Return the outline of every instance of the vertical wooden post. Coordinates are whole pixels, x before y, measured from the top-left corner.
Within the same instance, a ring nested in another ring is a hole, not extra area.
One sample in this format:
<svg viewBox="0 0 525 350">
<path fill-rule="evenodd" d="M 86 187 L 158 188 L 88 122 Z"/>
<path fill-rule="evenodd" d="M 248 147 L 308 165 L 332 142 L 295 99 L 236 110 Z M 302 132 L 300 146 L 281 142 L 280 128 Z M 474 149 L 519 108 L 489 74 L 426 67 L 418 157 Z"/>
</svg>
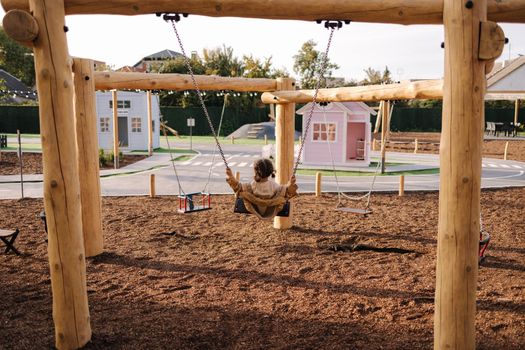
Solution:
<svg viewBox="0 0 525 350">
<path fill-rule="evenodd" d="M 509 142 L 507 141 L 505 145 L 504 152 L 504 160 L 507 160 L 508 152 Z"/>
<path fill-rule="evenodd" d="M 316 197 L 320 197 L 322 192 L 322 174 L 321 172 L 317 172 L 316 174 L 315 187 L 315 193 Z"/>
<path fill-rule="evenodd" d="M 265 133 L 264 138 L 264 144 L 267 145 L 268 145 L 268 137 Z"/>
<path fill-rule="evenodd" d="M 399 196 L 404 196 L 404 191 L 405 179 L 404 175 L 400 175 L 399 182 Z"/>
<path fill-rule="evenodd" d="M 235 137 L 233 136 L 231 136 L 230 140 L 231 138 L 231 144 L 234 144 L 235 142 Z"/>
<path fill-rule="evenodd" d="M 414 147 L 414 154 L 417 154 L 418 150 L 418 139 L 416 138 L 414 142 L 415 146 Z"/>
<path fill-rule="evenodd" d="M 372 142 L 372 150 L 375 151 L 377 150 L 377 140 L 374 138 Z"/>
<path fill-rule="evenodd" d="M 113 116 L 113 143 L 114 165 L 114 169 L 118 169 L 119 167 L 119 143 L 118 116 L 118 107 L 117 90 L 112 90 Z"/>
<path fill-rule="evenodd" d="M 518 122 L 519 108 L 519 99 L 516 99 L 515 101 L 515 105 L 514 122 L 514 126 L 516 126 Z"/>
<path fill-rule="evenodd" d="M 381 161 L 381 174 L 385 173 L 386 151 L 386 143 L 387 133 L 388 113 L 390 104 L 389 101 L 382 101 L 382 108 L 381 115 L 382 119 L 381 124 L 381 149 L 380 153 Z"/>
<path fill-rule="evenodd" d="M 153 152 L 153 133 L 152 126 L 153 122 L 152 111 L 152 97 L 151 92 L 149 89 L 147 92 L 147 115 L 148 129 L 147 127 L 148 133 L 148 156 L 151 156 Z"/>
<path fill-rule="evenodd" d="M 280 184 L 284 185 L 288 183 L 292 174 L 294 163 L 295 126 L 295 103 L 289 103 L 287 104 L 278 104 L 276 107 L 276 126 L 275 130 L 276 140 L 276 181 Z M 292 227 L 293 221 L 293 204 L 291 201 L 290 206 L 290 212 L 289 217 L 274 217 L 274 228 L 279 229 L 287 229 Z M 288 78 L 277 78 L 277 90 L 295 90 L 295 83 L 294 79 Z"/>
<path fill-rule="evenodd" d="M 154 198 L 156 194 L 155 187 L 155 174 L 150 174 L 150 197 L 153 198 Z"/>
<path fill-rule="evenodd" d="M 240 181 L 240 172 L 236 172 L 235 175 L 236 180 L 239 181 Z"/>
<path fill-rule="evenodd" d="M 440 151 L 440 172 L 439 213 L 434 330 L 434 349 L 475 349 L 475 320 L 478 261 L 480 203 L 481 157 L 484 123 L 484 96 L 486 88 L 485 63 L 478 58 L 478 52 L 480 36 L 480 21 L 486 20 L 487 0 L 468 1 L 444 0 L 445 54 L 445 70 L 443 96 L 443 118 Z"/>
<path fill-rule="evenodd" d="M 75 115 L 76 139 L 78 150 L 78 163 L 80 186 L 83 236 L 86 257 L 95 256 L 103 252 L 103 242 L 102 219 L 98 145 L 96 102 L 94 80 L 94 62 L 90 60 L 75 58 L 73 67 L 75 94 Z"/>
<path fill-rule="evenodd" d="M 44 205 L 47 219 L 48 233 L 48 252 L 53 300 L 53 316 L 55 328 L 55 346 L 59 349 L 74 349 L 82 347 L 91 339 L 91 332 L 86 283 L 86 271 L 81 219 L 80 192 L 75 134 L 73 98 L 72 61 L 68 52 L 66 35 L 64 30 L 65 22 L 64 2 L 60 1 L 38 0 L 29 0 L 30 10 L 39 25 L 39 36 L 34 42 L 35 68 L 39 101 L 40 128 L 42 140 Z"/>
</svg>

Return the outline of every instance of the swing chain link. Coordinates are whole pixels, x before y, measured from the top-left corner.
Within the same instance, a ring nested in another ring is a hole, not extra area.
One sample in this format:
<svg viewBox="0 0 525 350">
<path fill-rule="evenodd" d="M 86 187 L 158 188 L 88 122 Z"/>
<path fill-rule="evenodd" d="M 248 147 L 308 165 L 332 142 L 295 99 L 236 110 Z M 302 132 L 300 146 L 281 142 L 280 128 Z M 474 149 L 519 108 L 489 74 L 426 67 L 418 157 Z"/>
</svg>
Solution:
<svg viewBox="0 0 525 350">
<path fill-rule="evenodd" d="M 326 26 L 330 31 L 328 42 L 321 62 L 321 66 L 315 88 L 311 107 L 305 128 L 304 133 L 303 139 L 301 141 L 300 147 L 295 165 L 294 166 L 292 174 L 292 177 L 296 175 L 304 147 L 305 141 L 309 131 L 314 110 L 317 102 L 317 98 L 318 94 L 328 62 L 328 55 L 332 40 L 334 32 L 337 27 Z"/>
<path fill-rule="evenodd" d="M 176 27 L 176 19 L 172 18 L 166 18 L 171 24 L 176 36 L 185 61 L 186 67 L 188 69 L 200 103 L 208 123 L 213 135 L 217 148 L 225 165 L 226 169 L 230 169 L 223 151 L 219 141 L 218 137 L 207 109 L 202 96 L 201 91 L 198 85 L 192 68 L 191 67 L 190 60 L 187 56 L 180 37 Z"/>
</svg>

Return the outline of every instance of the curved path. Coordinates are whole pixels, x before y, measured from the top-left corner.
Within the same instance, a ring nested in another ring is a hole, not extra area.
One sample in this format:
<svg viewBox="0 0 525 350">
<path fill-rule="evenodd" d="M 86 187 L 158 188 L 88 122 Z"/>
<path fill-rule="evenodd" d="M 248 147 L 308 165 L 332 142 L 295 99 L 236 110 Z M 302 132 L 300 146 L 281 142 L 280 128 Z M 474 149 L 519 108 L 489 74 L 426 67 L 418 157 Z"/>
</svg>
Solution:
<svg viewBox="0 0 525 350">
<path fill-rule="evenodd" d="M 168 154 L 155 154 L 154 156 L 117 171 L 105 170 L 101 172 L 102 195 L 106 196 L 149 195 L 149 175 L 153 172 L 156 176 L 156 191 L 158 195 L 173 195 L 179 193 L 175 173 L 170 163 Z M 202 191 L 206 189 L 212 193 L 232 193 L 224 179 L 224 165 L 219 155 L 213 156 L 213 145 L 195 145 L 194 149 L 200 152 L 193 159 L 183 162 L 177 162 L 176 166 L 181 186 L 186 193 Z M 498 159 L 483 159 L 482 188 L 493 188 L 525 186 L 525 163 Z M 224 152 L 232 170 L 241 172 L 241 181 L 250 181 L 252 176 L 251 163 L 261 155 L 261 145 L 223 145 Z M 411 170 L 439 167 L 438 155 L 426 154 L 396 153 L 390 152 L 386 154 L 388 163 L 403 163 L 403 166 L 389 167 L 386 171 Z M 405 191 L 435 190 L 439 189 L 439 174 L 428 175 L 405 175 Z M 368 176 L 338 177 L 341 190 L 345 192 L 364 192 L 369 191 L 373 177 L 372 173 Z M 0 176 L 0 199 L 20 198 L 20 176 Z M 42 175 L 30 175 L 24 177 L 24 196 L 29 197 L 42 197 Z M 399 176 L 378 176 L 375 182 L 374 191 L 398 191 Z M 314 176 L 298 175 L 298 182 L 301 193 L 314 192 Z M 337 192 L 337 185 L 334 176 L 323 176 L 323 192 Z M 180 144 L 176 147 L 185 147 L 185 144 Z M 209 177 L 209 184 L 205 189 Z M 373 158 L 377 157 L 373 152 Z M 211 176 L 209 171 L 211 166 Z"/>
</svg>

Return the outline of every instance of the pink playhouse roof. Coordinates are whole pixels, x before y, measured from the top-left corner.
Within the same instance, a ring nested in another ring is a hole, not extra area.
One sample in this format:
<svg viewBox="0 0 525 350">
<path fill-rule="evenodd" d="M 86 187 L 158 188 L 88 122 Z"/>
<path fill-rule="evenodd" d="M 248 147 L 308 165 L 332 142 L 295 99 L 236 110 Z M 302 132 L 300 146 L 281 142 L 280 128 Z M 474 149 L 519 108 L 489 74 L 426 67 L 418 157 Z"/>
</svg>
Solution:
<svg viewBox="0 0 525 350">
<path fill-rule="evenodd" d="M 363 102 L 332 102 L 340 109 L 349 113 L 364 112 L 368 113 L 372 115 L 378 115 L 375 111 Z M 297 114 L 302 115 L 309 112 L 311 108 L 311 102 L 296 111 Z"/>
</svg>

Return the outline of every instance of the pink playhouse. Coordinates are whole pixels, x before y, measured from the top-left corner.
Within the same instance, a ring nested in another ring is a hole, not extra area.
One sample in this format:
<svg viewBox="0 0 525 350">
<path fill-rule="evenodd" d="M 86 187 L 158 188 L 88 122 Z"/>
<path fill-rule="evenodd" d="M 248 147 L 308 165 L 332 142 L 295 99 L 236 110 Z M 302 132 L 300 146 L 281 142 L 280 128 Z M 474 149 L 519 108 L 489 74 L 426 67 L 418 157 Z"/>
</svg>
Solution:
<svg viewBox="0 0 525 350">
<path fill-rule="evenodd" d="M 330 150 L 336 167 L 341 168 L 352 166 L 368 166 L 370 163 L 371 129 L 370 117 L 377 114 L 375 111 L 362 102 L 331 102 L 333 103 L 316 104 L 312 117 L 310 128 L 304 143 L 304 148 L 302 156 L 302 166 L 332 166 Z M 303 132 L 305 129 L 312 105 L 310 103 L 300 109 L 296 113 L 303 116 Z"/>
</svg>

